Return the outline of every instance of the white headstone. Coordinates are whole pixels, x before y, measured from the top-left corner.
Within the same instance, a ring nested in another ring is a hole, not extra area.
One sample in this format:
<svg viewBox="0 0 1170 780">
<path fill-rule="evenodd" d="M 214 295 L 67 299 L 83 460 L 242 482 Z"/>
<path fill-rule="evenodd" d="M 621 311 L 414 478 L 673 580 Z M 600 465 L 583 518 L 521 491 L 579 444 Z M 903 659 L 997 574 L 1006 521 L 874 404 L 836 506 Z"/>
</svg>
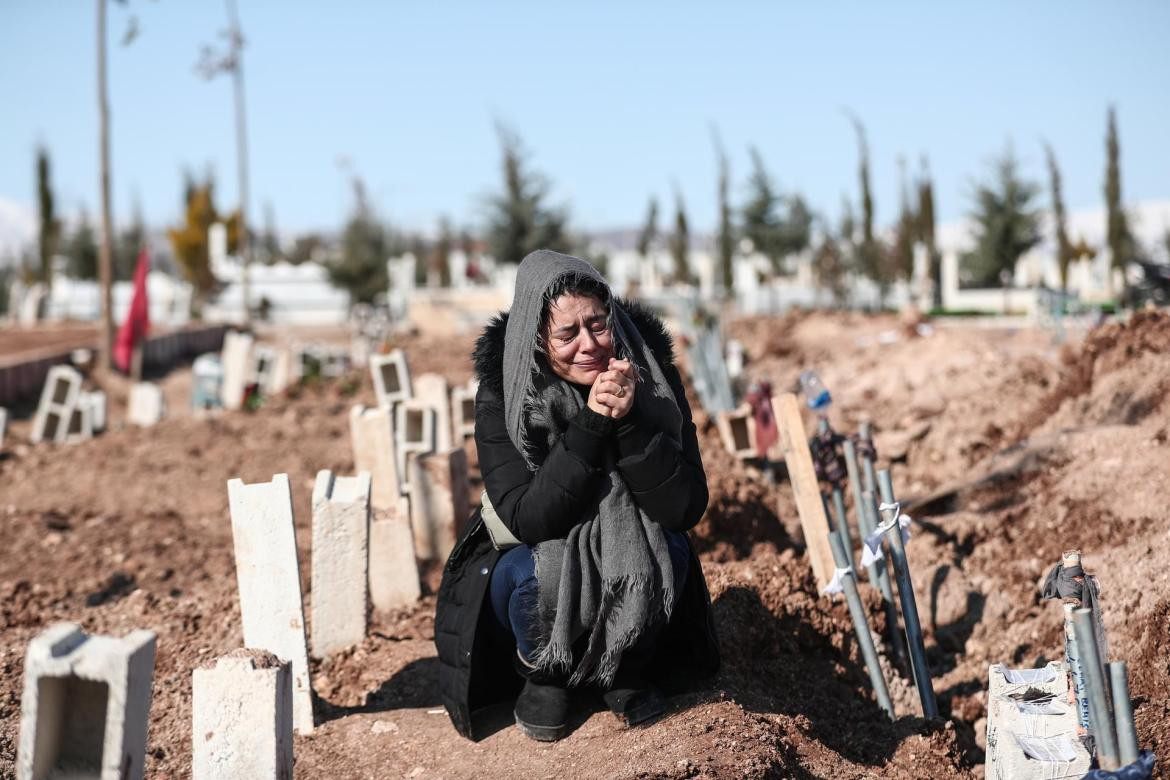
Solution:
<svg viewBox="0 0 1170 780">
<path fill-rule="evenodd" d="M 435 413 L 435 445 L 438 450 L 446 450 L 452 446 L 452 427 L 450 398 L 447 380 L 441 375 L 433 373 L 423 373 L 413 379 L 415 399 L 431 407 Z"/>
<path fill-rule="evenodd" d="M 150 427 L 160 422 L 165 414 L 165 403 L 162 391 L 157 385 L 145 382 L 132 384 L 129 395 L 127 413 L 127 421 L 131 424 L 143 427 Z"/>
<path fill-rule="evenodd" d="M 467 387 L 454 387 L 451 396 L 451 412 L 453 439 L 453 443 L 460 444 L 468 438 L 474 437 L 475 427 L 475 399 L 478 388 L 478 382 L 473 382 Z"/>
<path fill-rule="evenodd" d="M 354 458 L 355 470 L 369 472 L 372 481 L 371 505 L 374 510 L 389 510 L 396 507 L 402 490 L 395 451 L 395 440 L 392 410 L 384 407 L 369 408 L 356 404 L 350 411 L 350 431 Z"/>
<path fill-rule="evenodd" d="M 312 647 L 313 655 L 319 658 L 361 642 L 365 637 L 367 624 L 369 532 L 371 477 L 367 471 L 355 477 L 336 477 L 328 470 L 318 471 L 312 498 L 313 524 L 311 565 Z"/>
<path fill-rule="evenodd" d="M 388 611 L 413 605 L 420 598 L 421 589 L 409 512 L 409 500 L 401 496 L 395 509 L 377 513 L 371 522 L 370 543 L 369 580 L 371 600 L 375 610 Z"/>
<path fill-rule="evenodd" d="M 400 348 L 383 355 L 370 355 L 369 364 L 378 405 L 387 407 L 391 407 L 398 402 L 411 399 L 413 395 L 411 378 L 405 354 Z"/>
<path fill-rule="evenodd" d="M 435 412 L 430 406 L 416 400 L 406 400 L 395 405 L 395 440 L 396 464 L 401 486 L 404 493 L 408 493 L 410 474 L 408 467 L 411 457 L 435 451 Z"/>
<path fill-rule="evenodd" d="M 299 569 L 296 548 L 291 491 L 287 474 L 277 474 L 271 482 L 247 485 L 237 478 L 228 482 L 229 500 L 245 647 L 268 650 L 292 664 L 294 727 L 299 734 L 312 733 L 314 724 Z"/>
<path fill-rule="evenodd" d="M 242 407 L 247 383 L 251 375 L 251 354 L 253 338 L 250 334 L 229 331 L 224 338 L 221 361 L 223 374 L 221 390 L 224 409 L 235 410 Z"/>
</svg>

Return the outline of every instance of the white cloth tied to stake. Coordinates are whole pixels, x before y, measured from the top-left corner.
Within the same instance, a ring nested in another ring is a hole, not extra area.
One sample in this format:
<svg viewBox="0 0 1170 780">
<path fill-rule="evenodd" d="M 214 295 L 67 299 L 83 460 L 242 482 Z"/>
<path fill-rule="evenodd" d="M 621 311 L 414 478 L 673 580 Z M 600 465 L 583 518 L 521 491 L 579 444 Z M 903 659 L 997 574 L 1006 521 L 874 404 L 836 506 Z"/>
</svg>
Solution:
<svg viewBox="0 0 1170 780">
<path fill-rule="evenodd" d="M 909 527 L 912 521 L 911 517 L 901 513 L 899 502 L 888 503 L 884 502 L 878 506 L 879 511 L 894 510 L 891 518 L 880 523 L 876 528 L 873 533 L 865 538 L 862 553 L 861 565 L 866 566 L 876 563 L 884 558 L 884 552 L 881 542 L 885 533 L 897 523 L 901 531 L 903 544 L 910 539 Z"/>
<path fill-rule="evenodd" d="M 846 567 L 844 568 L 835 568 L 833 577 L 821 592 L 822 595 L 832 595 L 843 592 L 843 580 L 844 576 L 853 574 L 853 567 Z"/>
</svg>

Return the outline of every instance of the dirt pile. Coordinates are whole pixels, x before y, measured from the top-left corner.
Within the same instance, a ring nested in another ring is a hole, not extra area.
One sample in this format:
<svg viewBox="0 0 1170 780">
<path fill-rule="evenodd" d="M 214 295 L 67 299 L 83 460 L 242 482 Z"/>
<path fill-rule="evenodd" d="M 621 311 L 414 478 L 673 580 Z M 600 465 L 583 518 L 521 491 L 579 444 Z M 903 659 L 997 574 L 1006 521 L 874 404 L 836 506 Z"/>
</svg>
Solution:
<svg viewBox="0 0 1170 780">
<path fill-rule="evenodd" d="M 1170 459 L 1161 404 L 1145 414 L 1108 416 L 1114 396 L 1128 388 L 1136 403 L 1165 381 L 1165 318 L 1143 318 L 1098 332 L 1062 359 L 1050 333 L 940 328 L 924 336 L 889 317 L 794 314 L 781 319 L 753 318 L 728 325 L 747 347 L 750 374 L 787 389 L 803 367 L 818 369 L 834 393 L 833 423 L 848 433 L 864 418 L 875 422 L 883 465 L 892 460 L 895 485 L 905 498 L 934 492 L 908 544 L 930 665 L 944 720 L 930 725 L 913 716 L 918 700 L 905 672 L 881 656 L 900 718 L 892 724 L 874 703 L 844 603 L 817 596 L 789 488 L 726 455 L 709 420 L 695 408 L 712 500 L 694 536 L 712 592 L 725 662 L 719 677 L 673 700 L 668 716 L 650 728 L 625 730 L 591 698 L 583 696 L 571 736 L 555 745 L 534 746 L 501 718 L 500 730 L 478 744 L 459 738 L 440 709 L 432 629 L 437 566 L 424 570 L 425 596 L 415 609 L 377 617 L 363 644 L 312 666 L 320 724 L 314 736 L 296 738 L 298 777 L 408 776 L 412 777 L 537 776 L 650 778 L 725 777 L 971 777 L 978 774 L 987 663 L 1031 665 L 1060 654 L 1060 608 L 1039 602 L 1035 584 L 1066 546 L 1083 546 L 1088 567 L 1100 576 L 1113 655 L 1129 660 L 1141 742 L 1166 754 L 1169 689 L 1170 602 L 1163 483 Z M 365 378 L 308 386 L 258 409 L 199 421 L 184 411 L 190 373 L 178 372 L 162 379 L 173 417 L 151 430 L 120 428 L 74 448 L 11 446 L 0 467 L 0 689 L 0 777 L 12 774 L 26 642 L 54 620 L 77 620 L 87 631 L 116 634 L 146 626 L 160 633 L 147 761 L 150 777 L 182 777 L 190 770 L 190 671 L 241 642 L 225 480 L 261 481 L 286 471 L 293 487 L 303 585 L 308 600 L 309 496 L 317 469 L 351 472 L 348 406 L 374 400 Z M 414 374 L 436 370 L 454 383 L 469 379 L 471 339 L 402 338 Z M 1091 351 L 1091 389 L 1075 385 L 1032 427 L 1024 425 Z M 876 590 L 861 584 L 873 630 L 884 632 L 884 614 Z M 26 436 L 27 421 L 18 420 L 8 441 Z M 1010 436 L 1027 426 L 1029 438 L 1009 447 Z"/>
</svg>

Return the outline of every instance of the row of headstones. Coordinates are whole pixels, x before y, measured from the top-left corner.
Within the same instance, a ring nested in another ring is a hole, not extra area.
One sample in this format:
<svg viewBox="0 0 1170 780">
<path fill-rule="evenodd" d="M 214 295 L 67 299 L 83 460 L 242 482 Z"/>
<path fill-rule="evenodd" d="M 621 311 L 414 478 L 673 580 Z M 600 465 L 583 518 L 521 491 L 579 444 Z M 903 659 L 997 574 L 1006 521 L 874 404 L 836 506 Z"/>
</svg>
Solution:
<svg viewBox="0 0 1170 780">
<path fill-rule="evenodd" d="M 290 484 L 283 473 L 267 483 L 247 485 L 235 478 L 228 483 L 229 499 L 245 647 L 193 671 L 192 772 L 194 778 L 248 777 L 286 780 L 292 776 L 292 733 L 311 733 L 314 726 L 304 618 Z M 124 780 L 143 776 L 156 643 L 154 632 L 138 630 L 123 638 L 85 635 L 75 623 L 54 624 L 30 643 L 26 659 L 17 777 L 23 780 L 68 776 Z M 366 636 L 368 603 L 367 575 L 370 520 L 370 475 L 336 479 L 329 470 L 318 473 L 313 493 L 312 579 L 313 653 L 317 658 L 360 641 Z M 409 542 L 405 546 L 413 574 L 413 599 L 418 599 L 417 572 Z"/>
<path fill-rule="evenodd" d="M 342 376 L 350 367 L 349 354 L 344 348 L 313 344 L 279 348 L 254 344 L 254 336 L 248 333 L 228 331 L 220 354 L 209 353 L 196 359 L 193 368 L 192 408 L 197 409 L 223 408 L 234 411 L 244 405 L 247 388 L 253 384 L 262 395 L 276 395 L 304 377 L 316 374 L 331 378 Z"/>
<path fill-rule="evenodd" d="M 355 406 L 351 418 L 358 477 L 335 477 L 330 471 L 319 471 L 314 489 L 311 564 L 312 654 L 320 658 L 362 641 L 367 633 L 369 605 L 383 611 L 415 603 L 421 594 L 416 557 L 444 557 L 454 544 L 455 524 L 468 507 L 467 461 L 462 448 L 422 451 L 428 428 L 433 435 L 435 410 L 419 396 L 370 410 Z M 247 485 L 237 478 L 228 483 L 245 650 L 238 650 L 193 673 L 193 777 L 291 778 L 292 732 L 309 733 L 315 727 L 290 482 L 283 473 L 267 483 Z M 28 650 L 18 766 L 19 778 L 38 778 L 65 771 L 82 771 L 98 777 L 142 778 L 156 639 L 151 631 L 137 631 L 124 638 L 88 637 L 74 624 L 58 624 L 32 641 Z M 399 352 L 391 360 L 401 369 L 399 387 L 412 391 L 404 358 Z M 446 401 L 460 401 L 458 414 L 475 419 L 458 392 Z M 398 480 L 400 455 L 412 477 L 405 485 Z M 410 420 L 414 412 L 432 420 L 429 424 Z"/>
<path fill-rule="evenodd" d="M 102 390 L 84 391 L 84 378 L 80 371 L 68 364 L 51 367 L 46 379 L 34 418 L 31 440 L 34 444 L 42 442 L 71 443 L 86 440 L 107 428 L 107 396 Z M 162 417 L 165 407 L 161 389 L 149 383 L 136 383 L 131 387 L 127 413 L 128 423 L 143 426 L 152 425 Z M 3 431 L 0 425 L 0 442 Z"/>
</svg>

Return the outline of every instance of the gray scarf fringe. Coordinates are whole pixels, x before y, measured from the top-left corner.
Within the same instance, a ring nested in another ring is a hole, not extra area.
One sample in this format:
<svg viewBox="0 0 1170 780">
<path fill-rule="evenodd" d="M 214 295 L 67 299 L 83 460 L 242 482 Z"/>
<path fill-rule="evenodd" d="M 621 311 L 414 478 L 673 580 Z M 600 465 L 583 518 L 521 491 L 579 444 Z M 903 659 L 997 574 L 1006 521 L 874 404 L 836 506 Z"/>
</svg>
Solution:
<svg viewBox="0 0 1170 780">
<path fill-rule="evenodd" d="M 546 541 L 533 548 L 539 591 L 540 644 L 532 663 L 543 670 L 570 674 L 569 685 L 596 682 L 610 686 L 624 652 L 671 616 L 675 598 L 670 557 L 661 528 L 642 513 L 621 476 L 611 450 L 604 465 L 607 476 L 567 538 Z M 607 284 L 594 267 L 577 258 L 542 249 L 527 256 L 518 268 L 514 299 L 506 328 L 503 370 L 505 415 L 509 437 L 534 472 L 585 403 L 578 392 L 538 359 L 540 318 L 551 288 L 565 276 L 583 276 Z M 609 307 L 615 353 L 635 364 L 639 386 L 634 400 L 639 423 L 680 440 L 682 417 L 671 389 L 656 359 L 626 313 L 610 294 Z M 588 633 L 587 647 L 574 668 L 572 644 Z"/>
</svg>

